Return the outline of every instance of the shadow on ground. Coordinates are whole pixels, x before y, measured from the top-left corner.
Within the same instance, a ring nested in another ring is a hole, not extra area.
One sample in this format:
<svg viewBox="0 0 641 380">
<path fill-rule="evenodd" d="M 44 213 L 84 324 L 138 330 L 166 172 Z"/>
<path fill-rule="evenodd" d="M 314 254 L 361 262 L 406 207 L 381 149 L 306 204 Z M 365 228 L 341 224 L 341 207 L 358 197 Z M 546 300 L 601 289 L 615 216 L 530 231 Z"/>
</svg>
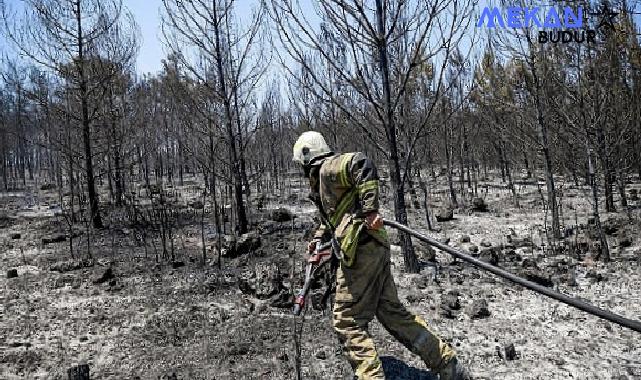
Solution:
<svg viewBox="0 0 641 380">
<path fill-rule="evenodd" d="M 383 356 L 381 359 L 386 379 L 391 380 L 437 380 L 436 375 L 428 371 L 409 366 L 402 361 L 390 356 Z"/>
</svg>

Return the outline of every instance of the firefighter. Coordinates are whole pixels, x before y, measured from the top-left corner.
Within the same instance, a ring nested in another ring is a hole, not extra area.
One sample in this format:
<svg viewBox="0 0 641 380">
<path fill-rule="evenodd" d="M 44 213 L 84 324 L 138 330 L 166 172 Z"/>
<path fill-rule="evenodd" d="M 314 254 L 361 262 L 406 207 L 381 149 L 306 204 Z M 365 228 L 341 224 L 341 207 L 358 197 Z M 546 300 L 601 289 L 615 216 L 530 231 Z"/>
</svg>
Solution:
<svg viewBox="0 0 641 380">
<path fill-rule="evenodd" d="M 357 379 L 385 379 L 382 365 L 372 339 L 368 331 L 368 324 L 375 316 L 390 333 L 413 353 L 419 355 L 428 367 L 439 375 L 441 380 L 461 380 L 470 379 L 468 372 L 457 360 L 455 352 L 432 331 L 423 318 L 408 311 L 400 302 L 390 268 L 390 252 L 388 239 L 379 210 L 379 192 L 378 173 L 374 163 L 362 153 L 334 154 L 320 133 L 311 131 L 302 134 L 295 143 L 293 150 L 293 160 L 301 164 L 310 183 L 312 198 L 328 222 L 322 223 L 308 247 L 309 252 L 313 251 L 317 241 L 326 242 L 331 238 L 332 229 L 340 243 L 342 259 L 336 271 L 336 291 L 333 309 L 333 324 Z"/>
</svg>

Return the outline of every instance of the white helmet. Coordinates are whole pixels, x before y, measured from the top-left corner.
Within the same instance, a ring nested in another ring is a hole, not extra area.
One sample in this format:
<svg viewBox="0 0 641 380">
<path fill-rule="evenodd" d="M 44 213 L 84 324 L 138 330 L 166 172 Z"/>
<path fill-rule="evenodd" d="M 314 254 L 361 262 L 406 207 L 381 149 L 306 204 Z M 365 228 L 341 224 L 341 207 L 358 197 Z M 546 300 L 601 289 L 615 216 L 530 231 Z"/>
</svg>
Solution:
<svg viewBox="0 0 641 380">
<path fill-rule="evenodd" d="M 307 131 L 300 136 L 294 145 L 293 150 L 293 161 L 297 162 L 303 165 L 307 165 L 314 159 L 326 154 L 331 153 L 331 151 L 324 138 L 319 132 L 311 131 Z"/>
</svg>

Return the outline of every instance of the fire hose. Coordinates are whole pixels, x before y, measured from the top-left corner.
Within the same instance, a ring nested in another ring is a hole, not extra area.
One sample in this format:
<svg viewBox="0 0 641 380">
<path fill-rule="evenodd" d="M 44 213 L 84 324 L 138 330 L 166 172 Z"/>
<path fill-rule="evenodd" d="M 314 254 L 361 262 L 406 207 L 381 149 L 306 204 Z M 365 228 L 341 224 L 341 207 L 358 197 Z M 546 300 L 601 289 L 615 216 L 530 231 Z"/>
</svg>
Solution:
<svg viewBox="0 0 641 380">
<path fill-rule="evenodd" d="M 408 234 L 459 259 L 470 263 L 477 267 L 531 290 L 583 311 L 632 330 L 641 333 L 641 322 L 627 318 L 600 308 L 588 303 L 553 290 L 522 278 L 504 270 L 471 256 L 433 239 L 408 227 L 395 221 L 385 219 L 383 224 Z"/>
</svg>

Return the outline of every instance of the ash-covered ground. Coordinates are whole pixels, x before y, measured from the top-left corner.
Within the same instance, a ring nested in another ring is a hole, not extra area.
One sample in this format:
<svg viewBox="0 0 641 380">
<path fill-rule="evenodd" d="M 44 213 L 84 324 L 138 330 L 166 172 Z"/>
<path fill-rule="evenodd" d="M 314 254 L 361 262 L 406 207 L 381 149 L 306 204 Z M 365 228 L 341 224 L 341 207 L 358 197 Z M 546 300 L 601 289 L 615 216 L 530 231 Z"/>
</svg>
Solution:
<svg viewBox="0 0 641 380">
<path fill-rule="evenodd" d="M 205 260 L 203 264 L 201 220 L 203 206 L 191 184 L 174 188 L 186 216 L 174 227 L 173 258 L 162 252 L 159 234 L 129 223 L 124 211 L 109 207 L 105 230 L 88 230 L 80 223 L 70 230 L 61 214 L 57 190 L 34 185 L 22 191 L 0 193 L 1 294 L 0 325 L 0 379 L 66 379 L 68 368 L 88 363 L 92 379 L 295 379 L 297 354 L 295 332 L 303 321 L 300 339 L 300 364 L 303 379 L 350 379 L 352 374 L 330 325 L 330 313 L 309 307 L 303 320 L 290 316 L 291 299 L 300 286 L 304 260 L 302 252 L 314 223 L 314 211 L 299 184 L 278 196 L 261 196 L 251 213 L 255 232 L 233 241 L 228 235 L 220 238 L 224 253 L 218 265 L 218 237 L 212 233 L 211 215 L 205 215 Z M 641 335 L 514 285 L 416 242 L 423 268 L 420 274 L 406 274 L 398 247 L 393 247 L 393 269 L 402 300 L 415 312 L 424 316 L 438 333 L 451 342 L 477 379 L 641 379 Z M 408 194 L 411 226 L 502 268 L 632 319 L 641 320 L 641 249 L 638 183 L 628 185 L 632 205 L 627 211 L 602 215 L 612 255 L 610 263 L 588 259 L 595 249 L 595 234 L 588 188 L 562 182 L 564 239 L 551 247 L 545 236 L 544 211 L 536 182 L 517 185 L 521 208 L 514 208 L 510 192 L 497 181 L 486 181 L 478 193 L 484 204 L 470 201 L 453 211 L 452 220 L 433 223 L 436 231 L 428 232 L 422 194 Z M 422 363 L 374 322 L 371 327 L 389 379 L 434 379 Z M 449 220 L 443 176 L 432 183 L 429 200 L 431 214 Z M 392 218 L 389 202 L 382 215 Z"/>
</svg>

